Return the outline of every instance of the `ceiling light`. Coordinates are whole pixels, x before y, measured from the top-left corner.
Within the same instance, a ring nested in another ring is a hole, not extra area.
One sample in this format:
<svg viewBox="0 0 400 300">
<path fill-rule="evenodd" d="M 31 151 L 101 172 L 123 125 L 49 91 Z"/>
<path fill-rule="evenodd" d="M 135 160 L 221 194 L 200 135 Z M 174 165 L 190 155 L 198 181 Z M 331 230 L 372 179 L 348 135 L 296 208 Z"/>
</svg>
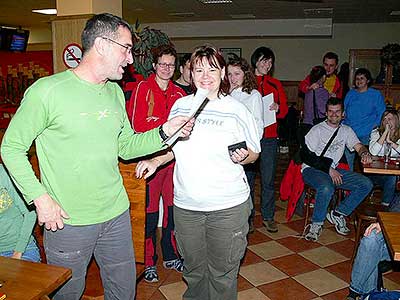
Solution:
<svg viewBox="0 0 400 300">
<path fill-rule="evenodd" d="M 392 11 L 390 14 L 390 16 L 400 16 L 400 11 L 396 10 L 397 11 Z"/>
<path fill-rule="evenodd" d="M 57 13 L 57 9 L 33 9 L 32 12 L 41 14 L 52 15 L 56 15 Z"/>
<path fill-rule="evenodd" d="M 178 17 L 186 18 L 195 16 L 195 13 L 193 12 L 171 12 L 173 13 L 168 13 L 169 16 Z"/>
<path fill-rule="evenodd" d="M 255 19 L 255 15 L 251 14 L 232 14 L 234 15 L 230 15 L 232 19 Z"/>
<path fill-rule="evenodd" d="M 197 0 L 204 4 L 228 4 L 234 2 L 231 0 Z"/>
</svg>

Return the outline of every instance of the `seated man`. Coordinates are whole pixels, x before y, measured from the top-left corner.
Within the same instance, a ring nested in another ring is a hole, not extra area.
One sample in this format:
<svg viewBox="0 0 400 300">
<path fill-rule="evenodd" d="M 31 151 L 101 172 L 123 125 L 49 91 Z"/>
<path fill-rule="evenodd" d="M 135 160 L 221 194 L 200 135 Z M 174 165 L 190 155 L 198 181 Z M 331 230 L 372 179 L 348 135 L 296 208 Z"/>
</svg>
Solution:
<svg viewBox="0 0 400 300">
<path fill-rule="evenodd" d="M 326 79 L 323 85 L 325 89 L 329 92 L 330 97 L 334 97 L 337 98 L 342 99 L 343 88 L 339 78 L 336 73 L 338 66 L 339 59 L 337 54 L 333 52 L 327 52 L 323 58 L 323 65 L 326 72 Z M 309 74 L 304 80 L 300 82 L 299 87 L 299 92 L 305 95 L 308 91 L 319 88 L 319 83 L 311 83 Z"/>
<path fill-rule="evenodd" d="M 322 226 L 326 216 L 329 222 L 335 225 L 336 231 L 342 235 L 347 235 L 350 231 L 346 225 L 345 216 L 349 216 L 370 192 L 373 186 L 372 182 L 366 177 L 357 173 L 337 168 L 339 161 L 343 154 L 346 147 L 352 150 L 355 149 L 359 154 L 363 163 L 367 163 L 372 161 L 371 156 L 366 148 L 360 142 L 354 132 L 349 126 L 341 125 L 341 121 L 343 117 L 343 104 L 341 100 L 336 98 L 330 98 L 327 103 L 326 108 L 327 120 L 312 127 L 308 134 L 305 137 L 305 147 L 302 148 L 302 159 L 303 161 L 302 172 L 304 182 L 312 187 L 316 190 L 316 201 L 309 230 L 305 237 L 306 240 L 317 241 L 322 231 Z M 327 213 L 328 206 L 336 187 L 339 188 L 350 191 L 350 192 L 335 209 Z"/>
<path fill-rule="evenodd" d="M 378 265 L 380 261 L 391 260 L 384 237 L 381 231 L 380 223 L 373 223 L 365 231 L 364 236 L 361 240 L 354 263 L 352 268 L 350 288 L 349 289 L 349 294 L 346 300 L 356 300 L 362 295 L 367 294 L 373 291 L 377 288 L 378 276 Z"/>
</svg>

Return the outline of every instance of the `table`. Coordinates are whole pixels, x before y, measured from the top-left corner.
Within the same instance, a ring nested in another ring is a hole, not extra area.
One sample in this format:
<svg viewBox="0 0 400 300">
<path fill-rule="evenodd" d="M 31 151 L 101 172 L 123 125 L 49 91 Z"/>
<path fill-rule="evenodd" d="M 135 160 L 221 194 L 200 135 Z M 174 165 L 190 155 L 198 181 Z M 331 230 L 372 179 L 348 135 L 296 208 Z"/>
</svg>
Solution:
<svg viewBox="0 0 400 300">
<path fill-rule="evenodd" d="M 72 273 L 70 269 L 41 263 L 37 263 L 4 257 L 0 257 L 0 283 L 3 285 L 0 288 L 0 292 L 6 294 L 8 300 L 42 300 L 49 299 L 47 296 L 68 280 L 71 276 Z"/>
<path fill-rule="evenodd" d="M 388 248 L 391 253 L 394 260 L 400 261 L 400 213 L 396 212 L 378 212 L 378 220 L 381 226 L 381 228 L 388 246 Z"/>
<path fill-rule="evenodd" d="M 372 163 L 370 164 L 365 164 L 363 165 L 363 169 L 364 173 L 380 174 L 389 175 L 400 175 L 400 161 L 397 159 L 392 159 L 386 164 L 384 163 L 383 158 L 374 157 Z"/>
</svg>

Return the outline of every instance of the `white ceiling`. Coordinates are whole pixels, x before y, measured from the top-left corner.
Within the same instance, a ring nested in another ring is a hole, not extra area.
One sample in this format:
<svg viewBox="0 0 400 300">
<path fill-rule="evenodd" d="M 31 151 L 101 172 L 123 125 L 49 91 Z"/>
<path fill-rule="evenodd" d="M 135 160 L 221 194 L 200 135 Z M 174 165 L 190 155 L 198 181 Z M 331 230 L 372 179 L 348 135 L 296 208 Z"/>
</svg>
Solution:
<svg viewBox="0 0 400 300">
<path fill-rule="evenodd" d="M 268 19 L 291 19 L 319 17 L 332 17 L 334 23 L 395 22 L 400 22 L 400 16 L 390 16 L 390 12 L 395 10 L 400 11 L 400 0 L 289 0 L 235 0 L 230 4 L 203 4 L 196 0 L 123 0 L 123 17 L 133 24 L 138 18 L 140 23 L 167 22 L 184 22 L 214 20 L 232 20 L 232 15 L 248 15 L 247 18 Z M 44 27 L 49 26 L 52 16 L 39 15 L 31 12 L 32 9 L 49 8 L 56 8 L 55 0 L 0 0 L 0 25 L 20 26 L 24 28 L 31 27 Z M 314 9 L 323 9 L 318 11 Z"/>
</svg>

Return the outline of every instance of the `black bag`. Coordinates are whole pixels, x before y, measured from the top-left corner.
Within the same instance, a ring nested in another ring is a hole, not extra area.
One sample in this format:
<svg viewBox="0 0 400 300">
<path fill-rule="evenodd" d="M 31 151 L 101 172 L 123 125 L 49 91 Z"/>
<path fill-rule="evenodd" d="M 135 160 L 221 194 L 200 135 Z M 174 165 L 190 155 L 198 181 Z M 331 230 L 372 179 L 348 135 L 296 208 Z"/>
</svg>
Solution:
<svg viewBox="0 0 400 300">
<path fill-rule="evenodd" d="M 324 172 L 329 174 L 329 170 L 333 161 L 332 159 L 324 156 L 324 155 L 333 141 L 339 131 L 340 125 L 335 131 L 330 138 L 328 142 L 319 156 L 309 149 L 305 143 L 305 141 L 301 144 L 298 152 L 293 159 L 297 164 L 296 159 L 299 161 Z"/>
<path fill-rule="evenodd" d="M 313 125 L 319 124 L 320 123 L 324 121 L 325 121 L 326 117 L 320 118 L 319 119 L 317 110 L 316 101 L 315 90 L 313 90 L 313 108 L 314 114 Z"/>
</svg>

